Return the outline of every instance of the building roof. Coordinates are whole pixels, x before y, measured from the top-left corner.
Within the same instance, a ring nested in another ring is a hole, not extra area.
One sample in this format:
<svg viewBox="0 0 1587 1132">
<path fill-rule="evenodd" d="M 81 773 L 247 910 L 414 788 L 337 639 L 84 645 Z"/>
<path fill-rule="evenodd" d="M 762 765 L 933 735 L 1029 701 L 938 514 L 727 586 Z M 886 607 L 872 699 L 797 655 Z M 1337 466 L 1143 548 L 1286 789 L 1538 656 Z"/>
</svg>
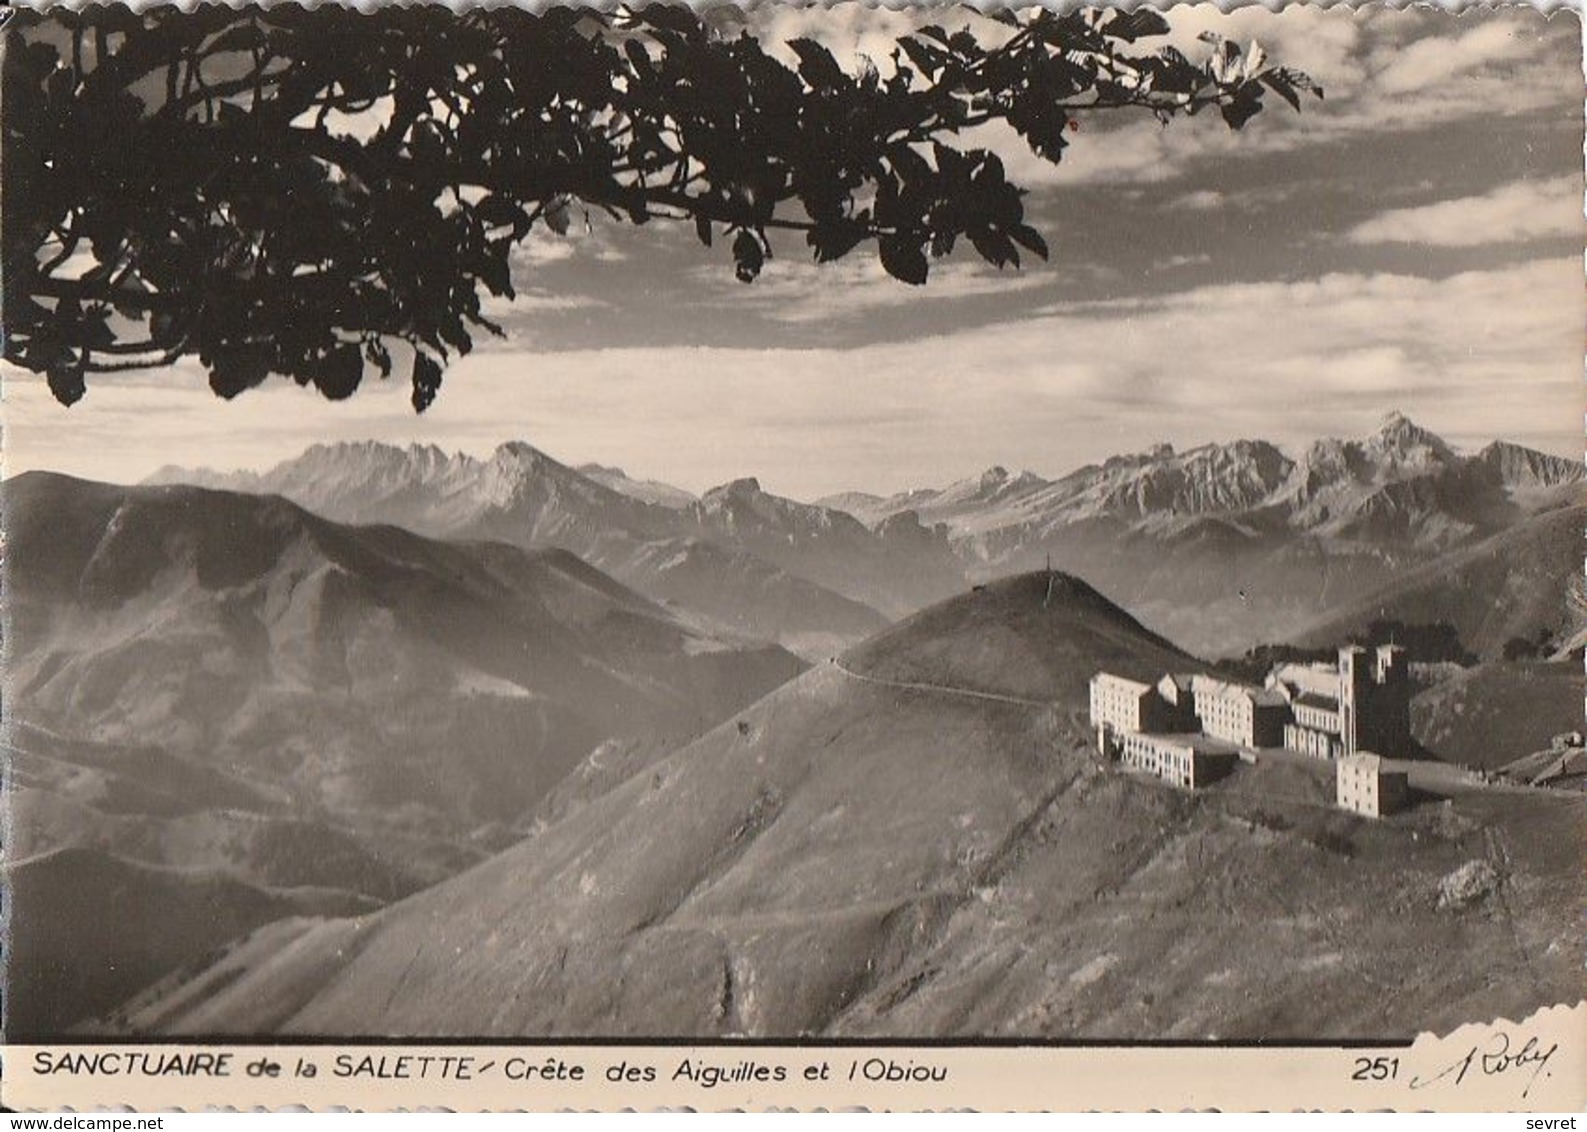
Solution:
<svg viewBox="0 0 1587 1132">
<path fill-rule="evenodd" d="M 1340 708 L 1337 698 L 1308 692 L 1304 692 L 1295 697 L 1294 701 L 1296 705 L 1331 711 L 1336 711 Z"/>
<path fill-rule="evenodd" d="M 1093 676 L 1092 681 L 1109 684 L 1141 694 L 1153 691 L 1153 686 L 1139 681 L 1105 672 L 1099 671 Z"/>
<path fill-rule="evenodd" d="M 1318 662 L 1309 664 L 1295 663 L 1286 663 L 1275 666 L 1268 675 L 1268 684 L 1281 683 L 1301 692 L 1317 694 L 1325 694 L 1338 690 L 1339 674 L 1336 665 Z"/>
<path fill-rule="evenodd" d="M 1199 733 L 1175 733 L 1143 732 L 1137 733 L 1140 737 L 1159 745 L 1183 750 L 1187 749 L 1199 754 L 1238 754 L 1240 747 L 1236 744 Z"/>
<path fill-rule="evenodd" d="M 1280 692 L 1275 689 L 1262 688 L 1198 675 L 1192 678 L 1192 689 L 1197 693 L 1222 698 L 1245 697 L 1258 706 L 1282 706 L 1288 704 L 1288 699 Z"/>
</svg>

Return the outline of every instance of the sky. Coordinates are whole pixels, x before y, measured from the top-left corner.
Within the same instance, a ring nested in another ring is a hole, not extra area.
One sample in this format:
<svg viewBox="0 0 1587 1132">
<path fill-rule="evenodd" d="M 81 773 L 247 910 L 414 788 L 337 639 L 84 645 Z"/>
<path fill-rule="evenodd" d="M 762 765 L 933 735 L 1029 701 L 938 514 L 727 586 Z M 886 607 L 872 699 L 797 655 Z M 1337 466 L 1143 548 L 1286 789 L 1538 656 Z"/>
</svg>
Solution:
<svg viewBox="0 0 1587 1132">
<path fill-rule="evenodd" d="M 1500 437 L 1577 458 L 1582 448 L 1584 323 L 1581 34 L 1575 18 L 1525 9 L 1403 12 L 1293 6 L 1284 11 L 1172 8 L 1173 41 L 1194 52 L 1201 30 L 1262 45 L 1273 58 L 1308 72 L 1327 92 L 1296 115 L 1276 99 L 1241 133 L 1208 116 L 1161 126 L 1149 116 L 1084 116 L 1061 165 L 1037 160 L 1011 135 L 984 131 L 973 143 L 997 147 L 1053 255 L 1014 271 L 988 267 L 965 245 L 917 289 L 889 279 L 863 248 L 835 265 L 811 265 L 798 235 L 773 238 L 774 257 L 754 285 L 737 283 L 724 240 L 705 250 L 687 226 L 595 224 L 530 238 L 514 264 L 519 300 L 490 308 L 509 334 L 450 367 L 436 405 L 416 416 L 403 381 L 373 382 L 341 404 L 278 380 L 228 403 L 211 396 L 196 365 L 100 377 L 77 407 L 60 408 L 34 376 L 4 368 L 5 474 L 41 467 L 126 483 L 166 465 L 266 468 L 315 442 L 369 438 L 485 454 L 505 440 L 523 440 L 570 464 L 595 461 L 697 491 L 744 475 L 793 498 L 940 485 L 997 465 L 1053 476 L 1120 452 L 1258 437 L 1296 448 L 1322 435 L 1364 435 L 1394 409 L 1466 448 Z M 815 34 L 852 68 L 919 22 L 986 24 L 973 14 L 900 12 L 856 6 L 760 10 L 753 29 L 767 44 Z"/>
</svg>

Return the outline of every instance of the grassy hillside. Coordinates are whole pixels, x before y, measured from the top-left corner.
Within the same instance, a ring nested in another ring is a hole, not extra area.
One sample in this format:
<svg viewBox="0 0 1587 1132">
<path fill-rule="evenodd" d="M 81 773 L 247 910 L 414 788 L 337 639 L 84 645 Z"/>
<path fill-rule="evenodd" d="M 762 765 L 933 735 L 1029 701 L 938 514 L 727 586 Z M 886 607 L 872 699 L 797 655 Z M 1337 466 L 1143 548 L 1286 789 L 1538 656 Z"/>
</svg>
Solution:
<svg viewBox="0 0 1587 1132">
<path fill-rule="evenodd" d="M 1000 579 L 923 611 L 851 650 L 843 657 L 844 666 L 857 673 L 894 681 L 942 684 L 1033 699 L 1084 703 L 1088 679 L 1099 668 L 1131 677 L 1154 680 L 1165 672 L 1200 669 L 1203 665 L 1145 628 L 1082 580 L 1059 572 L 1041 572 Z"/>
<path fill-rule="evenodd" d="M 1581 574 L 1587 506 L 1571 506 L 1537 515 L 1472 547 L 1454 551 L 1426 565 L 1408 571 L 1388 585 L 1294 635 L 1294 642 L 1301 645 L 1337 643 L 1379 619 L 1414 625 L 1452 624 L 1467 649 L 1485 659 L 1499 659 L 1510 641 L 1548 644 L 1567 641 L 1579 630 L 1579 613 L 1571 605 L 1572 584 Z"/>
<path fill-rule="evenodd" d="M 102 1014 L 158 979 L 188 964 L 198 963 L 231 940 L 275 919 L 297 915 L 342 915 L 370 910 L 375 901 L 336 889 L 268 890 L 221 876 L 141 865 L 95 850 L 66 849 L 9 864 L 4 875 L 10 910 L 5 968 L 7 1040 L 59 1034 L 64 1024 Z"/>
<path fill-rule="evenodd" d="M 198 976 L 163 986 L 124 1012 L 131 1032 L 494 1035 L 986 1035 L 1231 1038 L 1401 1035 L 1578 997 L 1583 801 L 1539 791 L 1478 789 L 1435 763 L 1416 773 L 1430 795 L 1412 813 L 1377 823 L 1334 810 L 1326 766 L 1293 757 L 1266 760 L 1196 797 L 1096 763 L 1075 692 L 1098 663 L 1149 668 L 1184 659 L 1083 587 L 1065 582 L 1048 602 L 1045 579 L 1018 578 L 944 604 L 833 665 L 820 666 L 608 791 L 578 800 L 528 840 L 469 872 L 363 919 L 267 928 Z M 1440 900 L 1446 878 L 1475 860 L 1495 869 L 1495 886 L 1461 905 Z M 1046 688 L 1059 690 L 1051 705 L 993 701 Z"/>
<path fill-rule="evenodd" d="M 77 932 L 75 970 L 114 969 L 114 993 L 62 992 L 47 967 L 19 965 L 6 987 L 14 1015 L 34 1027 L 68 1027 L 82 1002 L 97 1008 L 139 987 L 133 980 L 167 964 L 152 958 L 161 930 L 183 933 L 199 885 L 217 900 L 216 916 L 191 938 L 207 945 L 300 907 L 260 895 L 278 889 L 324 888 L 360 897 L 359 908 L 412 893 L 508 844 L 552 788 L 597 745 L 617 737 L 678 745 L 800 672 L 805 665 L 783 649 L 688 622 L 564 552 L 426 539 L 392 527 L 353 527 L 326 521 L 282 499 L 176 486 L 127 488 L 32 472 L 6 482 L 6 695 L 10 773 L 8 856 L 30 862 L 18 877 L 29 899 L 10 925 L 19 953 L 41 955 Z M 84 888 L 123 902 L 103 930 L 78 930 L 77 911 L 30 875 L 54 876 L 65 862 L 90 879 Z"/>
<path fill-rule="evenodd" d="M 1495 770 L 1522 755 L 1547 748 L 1553 736 L 1587 729 L 1583 713 L 1584 692 L 1587 688 L 1579 661 L 1556 662 L 1490 663 L 1460 672 L 1417 695 L 1412 702 L 1412 728 L 1419 743 L 1443 759 L 1472 767 Z"/>
</svg>

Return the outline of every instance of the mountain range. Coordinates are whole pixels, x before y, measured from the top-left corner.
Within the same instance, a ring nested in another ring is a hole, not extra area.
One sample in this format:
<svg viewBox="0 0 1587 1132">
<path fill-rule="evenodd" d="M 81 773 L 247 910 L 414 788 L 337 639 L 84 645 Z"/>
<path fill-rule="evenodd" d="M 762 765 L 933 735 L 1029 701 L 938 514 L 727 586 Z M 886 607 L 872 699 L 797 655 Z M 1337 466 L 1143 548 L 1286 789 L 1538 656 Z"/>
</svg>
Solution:
<svg viewBox="0 0 1587 1132">
<path fill-rule="evenodd" d="M 845 513 L 770 495 L 753 479 L 735 480 L 696 499 L 664 485 L 640 484 L 613 468 L 576 470 L 519 441 L 502 445 L 486 460 L 415 445 L 406 449 L 375 443 L 320 444 L 262 474 L 162 469 L 150 482 L 179 482 L 283 496 L 318 514 L 346 522 L 394 524 L 432 537 L 499 540 L 530 548 L 561 547 L 658 601 L 675 603 L 739 632 L 785 643 L 806 655 L 823 655 L 872 633 L 893 617 L 951 593 L 962 584 L 962 573 L 942 534 L 901 519 L 870 529 Z"/>
<path fill-rule="evenodd" d="M 497 539 L 528 547 L 562 546 L 653 598 L 820 659 L 973 582 L 1048 565 L 1087 578 L 1151 628 L 1201 655 L 1234 655 L 1261 643 L 1293 640 L 1343 609 L 1379 597 L 1409 570 L 1437 575 L 1443 556 L 1470 550 L 1581 499 L 1579 464 L 1503 441 L 1466 455 L 1396 412 L 1365 438 L 1318 440 L 1293 457 L 1267 441 L 1243 440 L 1176 451 L 1165 444 L 1079 469 L 1057 479 L 995 467 L 970 480 L 883 497 L 852 491 L 806 504 L 767 493 L 753 477 L 734 480 L 699 496 L 594 464 L 572 469 L 520 442 L 503 445 L 488 459 L 368 443 L 317 446 L 263 474 L 163 469 L 155 479 L 282 494 L 319 513 L 351 522 L 389 522 L 435 536 Z"/>
<path fill-rule="evenodd" d="M 1375 596 L 1417 566 L 1436 577 L 1443 556 L 1495 541 L 1539 515 L 1581 502 L 1582 465 L 1501 441 L 1468 456 L 1396 412 L 1367 438 L 1318 440 L 1293 458 L 1266 441 L 1244 440 L 1177 451 L 1165 445 L 1082 468 L 1056 480 L 994 467 L 976 479 L 884 498 L 853 493 L 823 499 L 877 525 L 902 512 L 947 527 L 949 540 L 973 578 L 1051 565 L 1097 581 L 1112 599 L 1173 640 L 1203 655 L 1231 654 L 1260 643 L 1290 640 L 1341 609 Z M 1563 600 L 1565 575 L 1575 569 L 1574 552 L 1553 559 L 1554 592 Z M 1378 599 L 1378 607 L 1392 614 L 1394 602 Z"/>
<path fill-rule="evenodd" d="M 1097 667 L 1143 676 L 1201 667 L 1075 578 L 1045 572 L 1000 580 L 935 606 L 785 685 L 688 744 L 572 801 L 519 845 L 459 876 L 368 915 L 280 920 L 243 937 L 205 969 L 169 979 L 118 1010 L 102 1027 L 128 1033 L 617 1037 L 972 1036 L 1198 1039 L 1399 1036 L 1479 1018 L 1514 1017 L 1579 994 L 1580 797 L 1542 791 L 1465 789 L 1396 821 L 1370 822 L 1333 808 L 1331 767 L 1311 760 L 1261 760 L 1196 795 L 1100 767 L 1086 732 L 1084 687 Z M 1501 866 L 1500 891 L 1446 902 L 1449 876 Z M 1519 964 L 1528 978 L 1493 978 Z"/>
<path fill-rule="evenodd" d="M 335 524 L 283 499 L 182 486 L 119 487 L 30 472 L 6 482 L 7 699 L 11 770 L 6 855 L 13 879 L 78 874 L 96 853 L 146 895 L 147 915 L 195 907 L 194 884 L 205 882 L 215 923 L 248 924 L 279 915 L 308 891 L 343 908 L 383 902 L 432 883 L 513 840 L 546 794 L 599 743 L 622 737 L 659 745 L 678 745 L 796 675 L 805 665 L 780 647 L 704 627 L 633 592 L 565 551 L 430 540 L 398 528 Z M 151 956 L 38 949 L 73 906 L 41 899 L 12 920 L 11 1019 L 19 1032 L 62 1023 L 127 995 L 126 977 L 148 975 Z M 127 929 L 105 942 L 129 946 L 152 937 Z M 49 981 L 49 995 L 21 991 L 34 978 Z M 175 932 L 196 948 L 210 935 Z M 176 961 L 182 950 L 166 941 L 162 959 Z"/>
</svg>

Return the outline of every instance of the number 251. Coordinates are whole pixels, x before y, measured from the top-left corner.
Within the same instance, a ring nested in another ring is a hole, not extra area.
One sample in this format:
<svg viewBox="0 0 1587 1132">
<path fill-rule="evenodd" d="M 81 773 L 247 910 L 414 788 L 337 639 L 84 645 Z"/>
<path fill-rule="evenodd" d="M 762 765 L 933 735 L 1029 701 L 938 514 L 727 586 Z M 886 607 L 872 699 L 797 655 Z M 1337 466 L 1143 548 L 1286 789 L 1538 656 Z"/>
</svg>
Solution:
<svg viewBox="0 0 1587 1132">
<path fill-rule="evenodd" d="M 1352 1074 L 1352 1079 L 1360 1081 L 1382 1081 L 1397 1078 L 1400 1060 L 1396 1057 L 1379 1057 L 1373 1058 L 1357 1057 L 1355 1061 L 1355 1070 Z"/>
</svg>

